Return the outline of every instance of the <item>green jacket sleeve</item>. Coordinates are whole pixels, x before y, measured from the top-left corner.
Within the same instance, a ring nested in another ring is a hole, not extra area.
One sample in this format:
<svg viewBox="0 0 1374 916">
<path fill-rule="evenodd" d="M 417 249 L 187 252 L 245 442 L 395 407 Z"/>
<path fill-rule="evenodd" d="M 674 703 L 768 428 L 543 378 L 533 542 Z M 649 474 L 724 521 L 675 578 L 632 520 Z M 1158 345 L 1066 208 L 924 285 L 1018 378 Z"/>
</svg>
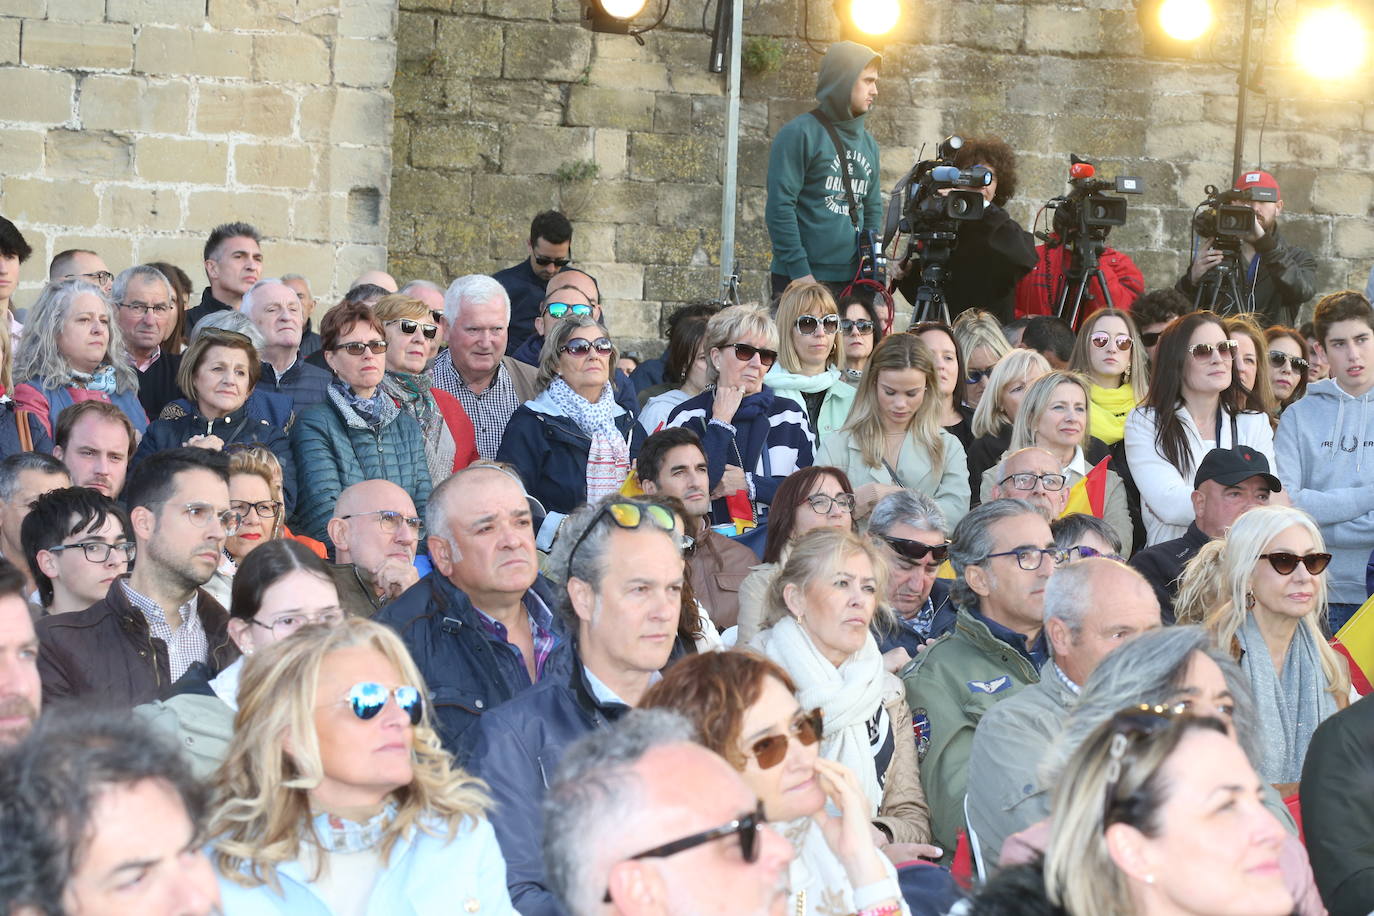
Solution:
<svg viewBox="0 0 1374 916">
<path fill-rule="evenodd" d="M 963 807 L 974 726 L 961 711 L 959 701 L 921 665 L 904 673 L 908 704 L 914 717 L 926 717 L 929 742 L 919 764 L 922 788 L 930 811 L 932 842 L 946 852 L 941 864 L 948 865 L 952 860 L 959 831 L 965 826 Z"/>
</svg>

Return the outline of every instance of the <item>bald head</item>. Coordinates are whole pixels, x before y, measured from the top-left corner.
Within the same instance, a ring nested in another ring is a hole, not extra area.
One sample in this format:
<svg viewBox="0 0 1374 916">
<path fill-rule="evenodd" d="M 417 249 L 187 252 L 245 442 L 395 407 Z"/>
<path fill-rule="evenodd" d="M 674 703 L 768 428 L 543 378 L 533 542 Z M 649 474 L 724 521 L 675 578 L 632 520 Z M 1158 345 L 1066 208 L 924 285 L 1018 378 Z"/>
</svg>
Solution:
<svg viewBox="0 0 1374 916">
<path fill-rule="evenodd" d="M 1056 490 L 1049 489 L 1043 479 L 1045 475 L 1057 475 L 1063 478 L 1063 472 L 1056 459 L 1045 449 L 1030 447 L 1018 451 L 1008 456 L 999 464 L 995 483 L 990 492 L 991 498 L 1020 498 L 1033 504 L 1049 522 L 1062 514 L 1067 503 L 1069 488 L 1065 485 Z M 1030 488 L 1022 489 L 1016 483 L 1030 484 Z M 1030 475 L 1017 480 L 1018 475 Z"/>
<path fill-rule="evenodd" d="M 580 291 L 590 304 L 600 304 L 600 297 L 599 288 L 594 278 L 583 271 L 569 267 L 558 272 L 547 282 L 546 292 L 551 292 L 566 287 L 573 287 Z"/>
<path fill-rule="evenodd" d="M 349 286 L 349 290 L 364 285 L 373 285 L 378 286 L 392 293 L 398 292 L 398 283 L 389 273 L 379 270 L 370 270 L 360 274 Z"/>
<path fill-rule="evenodd" d="M 336 502 L 335 512 L 328 524 L 328 534 L 335 547 L 335 560 L 341 564 L 353 563 L 370 571 L 378 568 L 390 558 L 404 558 L 408 563 L 414 560 L 419 534 L 406 520 L 415 518 L 417 513 L 413 500 L 403 488 L 387 480 L 375 479 L 360 482 L 345 489 Z"/>
<path fill-rule="evenodd" d="M 1044 601 L 1045 629 L 1057 664 L 1071 680 L 1081 686 L 1106 656 L 1135 635 L 1161 625 L 1160 609 L 1152 587 L 1137 571 L 1117 560 L 1097 556 L 1070 564 L 1056 572 L 1046 586 Z"/>
</svg>

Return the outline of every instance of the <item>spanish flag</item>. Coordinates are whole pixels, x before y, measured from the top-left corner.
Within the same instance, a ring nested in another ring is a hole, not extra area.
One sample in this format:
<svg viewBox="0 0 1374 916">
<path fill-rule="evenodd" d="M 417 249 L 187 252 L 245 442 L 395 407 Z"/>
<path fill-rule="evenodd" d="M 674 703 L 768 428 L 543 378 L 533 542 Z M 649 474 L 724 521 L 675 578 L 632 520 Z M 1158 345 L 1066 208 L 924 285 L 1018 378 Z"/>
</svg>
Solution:
<svg viewBox="0 0 1374 916">
<path fill-rule="evenodd" d="M 1105 510 L 1106 488 L 1108 473 L 1108 465 L 1112 456 L 1106 456 L 1077 483 L 1072 488 L 1061 517 L 1076 513 L 1088 514 L 1101 519 Z"/>
<path fill-rule="evenodd" d="M 1349 661 L 1352 684 L 1362 697 L 1372 692 L 1369 675 L 1374 674 L 1374 596 L 1370 596 L 1335 635 L 1332 641 L 1332 647 Z"/>
</svg>

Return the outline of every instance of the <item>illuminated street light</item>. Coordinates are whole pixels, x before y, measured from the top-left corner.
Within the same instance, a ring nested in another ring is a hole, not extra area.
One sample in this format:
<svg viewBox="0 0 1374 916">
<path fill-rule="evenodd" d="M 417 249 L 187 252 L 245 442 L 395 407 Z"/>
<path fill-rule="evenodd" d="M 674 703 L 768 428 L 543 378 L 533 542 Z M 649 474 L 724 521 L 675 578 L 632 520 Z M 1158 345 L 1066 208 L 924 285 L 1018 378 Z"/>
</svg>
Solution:
<svg viewBox="0 0 1374 916">
<path fill-rule="evenodd" d="M 1213 19 L 1211 4 L 1206 0 L 1163 0 L 1158 9 L 1157 18 L 1159 26 L 1165 34 L 1176 41 L 1187 42 L 1194 41 L 1203 36 L 1211 27 Z"/>
<path fill-rule="evenodd" d="M 645 9 L 648 0 L 591 0 L 586 5 L 585 17 L 593 31 L 618 33 L 623 34 L 630 33 L 630 22 Z"/>
<path fill-rule="evenodd" d="M 838 0 L 835 4 L 837 13 L 843 25 L 865 36 L 880 36 L 894 30 L 900 16 L 900 7 L 899 0 Z"/>
<path fill-rule="evenodd" d="M 1294 39 L 1294 54 L 1299 65 L 1316 78 L 1334 80 L 1350 76 L 1362 67 L 1367 50 L 1367 32 L 1365 24 L 1349 10 L 1334 6 L 1311 11 L 1299 24 Z"/>
</svg>

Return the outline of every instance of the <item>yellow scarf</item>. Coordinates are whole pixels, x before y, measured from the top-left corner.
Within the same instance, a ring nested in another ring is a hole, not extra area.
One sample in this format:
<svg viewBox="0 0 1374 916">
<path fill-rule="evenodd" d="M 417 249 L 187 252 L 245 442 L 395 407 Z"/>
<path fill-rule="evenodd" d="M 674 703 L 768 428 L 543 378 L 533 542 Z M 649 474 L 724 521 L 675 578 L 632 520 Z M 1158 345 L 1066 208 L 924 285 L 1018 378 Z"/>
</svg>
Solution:
<svg viewBox="0 0 1374 916">
<path fill-rule="evenodd" d="M 1108 445 L 1114 444 L 1124 437 L 1124 425 L 1129 414 L 1138 404 L 1131 383 L 1127 382 L 1114 389 L 1104 388 L 1094 383 L 1090 387 L 1089 415 L 1091 435 Z"/>
</svg>

